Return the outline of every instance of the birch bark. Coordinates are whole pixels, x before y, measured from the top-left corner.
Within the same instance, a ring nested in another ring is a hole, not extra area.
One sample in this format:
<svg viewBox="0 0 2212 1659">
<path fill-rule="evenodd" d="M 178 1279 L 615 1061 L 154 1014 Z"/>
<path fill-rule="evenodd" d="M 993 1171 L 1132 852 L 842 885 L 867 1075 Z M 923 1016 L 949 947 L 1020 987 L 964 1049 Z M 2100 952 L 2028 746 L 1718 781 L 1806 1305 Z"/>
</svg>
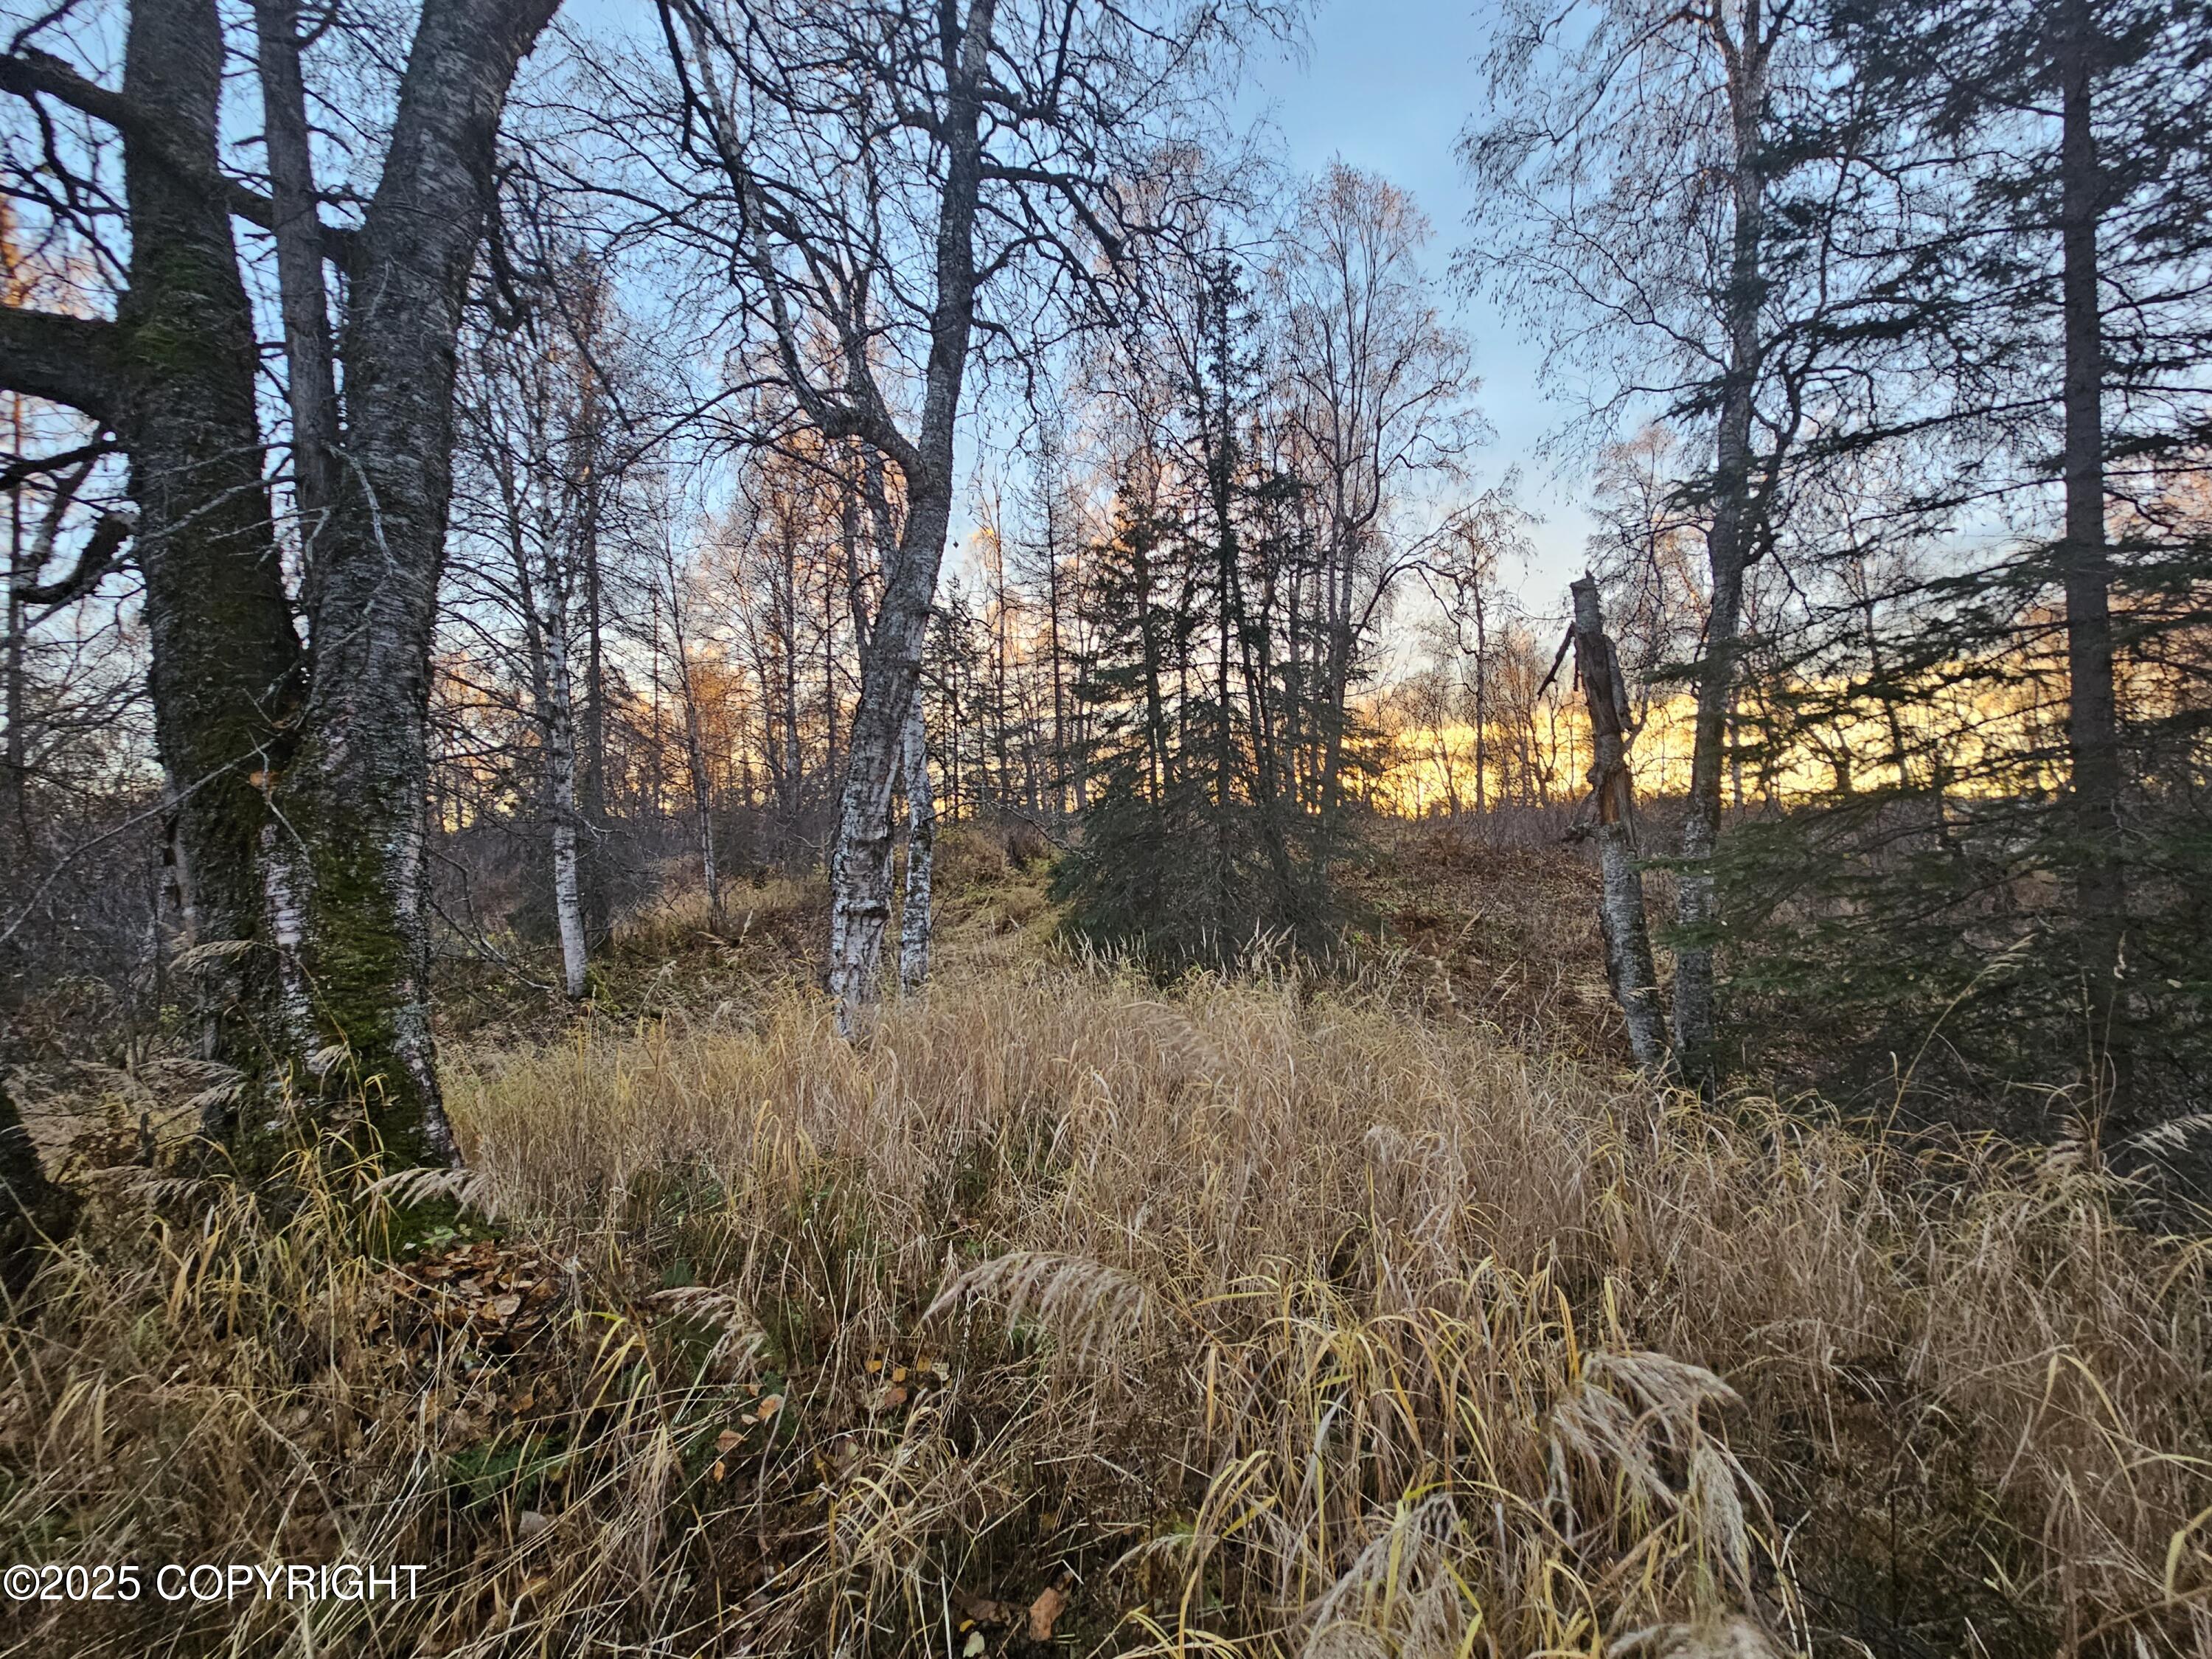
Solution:
<svg viewBox="0 0 2212 1659">
<path fill-rule="evenodd" d="M 264 789 L 288 751 L 302 665 L 260 465 L 253 330 L 225 202 L 173 162 L 175 155 L 214 172 L 223 37 L 214 0 L 140 0 L 131 8 L 125 44 L 124 98 L 143 118 L 125 129 L 124 152 L 132 245 L 130 286 L 116 317 L 123 384 L 112 416 L 130 459 L 131 490 L 138 507 L 137 561 L 144 575 L 156 739 L 176 799 L 180 878 L 199 1002 L 201 1054 L 256 1070 L 266 1040 L 282 1041 L 260 1024 L 270 981 L 258 858 L 268 818 Z M 227 1106 L 210 1113 L 210 1128 L 228 1133 L 233 1114 Z"/>
<path fill-rule="evenodd" d="M 292 429 L 294 490 L 301 547 L 304 584 L 311 591 L 317 565 L 316 544 L 334 501 L 339 435 L 336 379 L 325 269 L 325 252 L 317 204 L 300 43 L 297 0 L 256 0 L 255 16 L 260 82 L 287 372 L 286 389 Z"/>
<path fill-rule="evenodd" d="M 579 845 L 580 823 L 573 688 L 565 606 L 546 634 L 546 690 L 544 719 L 556 921 L 562 955 L 564 994 L 572 1000 L 581 1000 L 588 992 L 588 957 Z"/>
<path fill-rule="evenodd" d="M 994 0 L 969 0 L 941 131 L 948 157 L 934 247 L 935 296 L 919 435 L 902 462 L 907 489 L 907 508 L 899 550 L 862 654 L 860 696 L 852 722 L 832 866 L 832 914 L 830 986 L 841 1030 L 851 1034 L 859 1012 L 879 996 L 882 939 L 890 913 L 892 857 L 890 799 L 909 703 L 915 699 L 924 639 L 950 523 L 954 475 L 953 437 L 974 323 L 976 289 L 975 231 L 981 181 L 981 92 L 986 81 L 995 12 Z"/>
<path fill-rule="evenodd" d="M 313 988 L 317 1039 L 307 1069 L 362 1099 L 368 1125 L 392 1161 L 450 1163 L 459 1158 L 439 1089 L 428 1002 L 428 940 L 423 898 L 429 662 L 451 491 L 457 343 L 462 301 L 494 187 L 494 149 L 501 108 L 516 68 L 551 14 L 556 0 L 447 0 L 423 7 L 403 80 L 390 146 L 354 252 L 349 310 L 343 333 L 344 441 L 331 521 L 319 541 L 318 578 L 308 595 L 313 683 L 297 751 L 275 788 L 277 808 L 300 839 L 301 971 Z"/>
<path fill-rule="evenodd" d="M 1669 1065 L 1667 1025 L 1650 941 L 1633 830 L 1633 787 L 1628 766 L 1628 699 L 1613 641 L 1606 633 L 1597 583 L 1587 575 L 1572 584 L 1575 653 L 1594 738 L 1589 780 L 1597 816 L 1596 833 L 1602 879 L 1601 913 L 1609 981 L 1626 1021 L 1632 1053 L 1639 1068 L 1662 1073 Z"/>
<path fill-rule="evenodd" d="M 225 179 L 216 165 L 223 33 L 215 0 L 132 0 L 121 96 L 40 59 L 9 59 L 9 90 L 62 98 L 121 132 L 131 252 L 130 286 L 112 324 L 15 310 L 0 313 L 0 383 L 72 404 L 115 426 L 129 456 L 149 626 L 156 741 L 171 780 L 188 918 L 206 981 L 203 1049 L 261 1070 L 293 1063 L 299 1081 L 341 1075 L 391 1156 L 444 1161 L 454 1153 L 438 1093 L 427 1005 L 428 942 L 422 897 L 429 634 L 449 503 L 454 362 L 461 301 L 493 185 L 493 148 L 506 88 L 556 0 L 447 0 L 422 8 L 379 185 L 348 257 L 353 283 L 343 343 L 344 430 L 305 590 L 312 661 L 304 659 L 283 580 L 264 479 L 253 380 L 259 356 L 228 221 L 234 210 L 278 229 L 288 338 L 304 361 L 295 392 L 321 404 L 305 254 L 313 201 L 294 36 L 281 2 L 269 14 L 272 167 L 285 209 Z M 276 1019 L 256 1018 L 272 982 L 286 987 Z M 326 409 L 304 410 L 327 434 Z M 301 444 L 312 473 L 319 446 Z"/>
<path fill-rule="evenodd" d="M 908 714 L 903 737 L 902 769 L 908 819 L 907 865 L 901 916 L 900 987 L 905 995 L 919 994 L 929 975 L 933 938 L 932 895 L 936 811 L 929 769 L 924 701 L 918 685 Z"/>
</svg>

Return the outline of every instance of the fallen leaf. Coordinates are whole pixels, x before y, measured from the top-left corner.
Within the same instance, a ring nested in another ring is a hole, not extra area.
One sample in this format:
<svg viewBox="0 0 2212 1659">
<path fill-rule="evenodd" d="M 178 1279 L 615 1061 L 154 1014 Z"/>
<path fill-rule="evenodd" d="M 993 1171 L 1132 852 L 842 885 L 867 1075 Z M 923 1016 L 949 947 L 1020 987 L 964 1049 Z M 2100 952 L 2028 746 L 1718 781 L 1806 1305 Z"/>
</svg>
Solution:
<svg viewBox="0 0 2212 1659">
<path fill-rule="evenodd" d="M 757 1420 L 765 1423 L 776 1415 L 784 1403 L 782 1395 L 771 1395 L 764 1397 L 759 1401 L 757 1410 Z"/>
<path fill-rule="evenodd" d="M 963 1659 L 975 1659 L 986 1652 L 988 1644 L 982 1631 L 977 1630 L 970 1632 L 963 1648 Z"/>
<path fill-rule="evenodd" d="M 494 1317 L 502 1321 L 512 1319 L 520 1310 L 523 1299 L 520 1295 L 509 1292 L 492 1298 L 487 1305 L 489 1313 Z"/>
<path fill-rule="evenodd" d="M 1041 1642 L 1051 1640 L 1054 1623 L 1067 1604 L 1067 1595 L 1059 1586 L 1051 1586 L 1042 1592 L 1030 1605 L 1028 1616 L 1028 1636 L 1030 1640 Z"/>
<path fill-rule="evenodd" d="M 725 1430 L 716 1437 L 715 1449 L 718 1455 L 726 1454 L 742 1443 L 743 1437 L 734 1431 Z"/>
</svg>

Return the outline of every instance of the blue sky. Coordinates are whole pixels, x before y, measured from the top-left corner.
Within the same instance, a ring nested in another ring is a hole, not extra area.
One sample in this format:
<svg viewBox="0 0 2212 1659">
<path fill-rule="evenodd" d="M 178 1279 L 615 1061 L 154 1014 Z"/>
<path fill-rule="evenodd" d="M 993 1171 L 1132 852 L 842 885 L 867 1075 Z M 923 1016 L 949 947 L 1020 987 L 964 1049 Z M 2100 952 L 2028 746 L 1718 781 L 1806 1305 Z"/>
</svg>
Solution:
<svg viewBox="0 0 2212 1659">
<path fill-rule="evenodd" d="M 1454 155 L 1456 138 L 1483 95 L 1478 58 L 1486 29 L 1477 0 L 1324 0 L 1309 27 L 1309 49 L 1298 60 L 1268 55 L 1253 63 L 1238 104 L 1245 118 L 1266 116 L 1284 137 L 1289 163 L 1302 172 L 1316 171 L 1337 157 L 1412 191 L 1436 227 L 1428 257 L 1441 307 L 1469 335 L 1484 384 L 1480 402 L 1497 435 L 1479 460 L 1478 487 L 1494 482 L 1511 465 L 1522 470 L 1521 500 L 1542 520 L 1534 531 L 1537 555 L 1523 588 L 1529 604 L 1540 610 L 1581 567 L 1588 520 L 1581 507 L 1579 468 L 1571 462 L 1564 477 L 1554 477 L 1558 464 L 1534 453 L 1537 441 L 1572 412 L 1547 401 L 1538 384 L 1539 351 L 1488 302 L 1459 295 L 1446 276 L 1451 256 L 1466 240 L 1471 194 Z"/>
</svg>

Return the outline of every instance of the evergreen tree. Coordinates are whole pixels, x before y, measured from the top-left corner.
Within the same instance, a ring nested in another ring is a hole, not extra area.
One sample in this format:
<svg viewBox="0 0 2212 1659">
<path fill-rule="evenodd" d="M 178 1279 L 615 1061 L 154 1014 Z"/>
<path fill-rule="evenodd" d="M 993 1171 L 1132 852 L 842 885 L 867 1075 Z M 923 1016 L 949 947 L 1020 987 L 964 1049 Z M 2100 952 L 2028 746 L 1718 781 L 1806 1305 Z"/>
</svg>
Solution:
<svg viewBox="0 0 2212 1659">
<path fill-rule="evenodd" d="M 1893 7 L 1839 0 L 1827 18 L 1886 176 L 1912 182 L 1885 223 L 1860 222 L 1856 295 L 1827 326 L 1872 374 L 1866 404 L 1823 438 L 1835 466 L 1819 516 L 1822 580 L 1766 712 L 1772 748 L 1832 756 L 1835 777 L 1823 800 L 1745 839 L 1730 878 L 1745 910 L 1743 1025 L 1808 1031 L 1797 1012 L 1870 1054 L 1913 1050 L 1942 1021 L 1929 1072 L 2081 1085 L 2063 1100 L 2125 1135 L 2194 1097 L 2205 1073 L 2204 783 L 2207 406 L 2198 371 L 2206 348 L 2212 50 L 2196 9 L 2148 0 Z"/>
<path fill-rule="evenodd" d="M 1079 849 L 1063 866 L 1059 884 L 1079 933 L 1134 947 L 1164 969 L 1232 961 L 1267 935 L 1285 935 L 1309 949 L 1324 945 L 1332 911 L 1326 890 L 1334 813 L 1291 788 L 1285 731 L 1325 729 L 1301 679 L 1278 668 L 1297 586 L 1284 576 L 1310 549 L 1294 526 L 1303 490 L 1291 476 L 1269 466 L 1253 392 L 1259 368 L 1243 283 L 1230 259 L 1206 260 L 1193 294 L 1188 374 L 1178 386 L 1170 441 L 1142 447 L 1124 468 L 1113 536 L 1089 552 L 1085 618 L 1094 648 L 1074 689 L 1092 735 L 1085 767 L 1096 791 Z"/>
</svg>

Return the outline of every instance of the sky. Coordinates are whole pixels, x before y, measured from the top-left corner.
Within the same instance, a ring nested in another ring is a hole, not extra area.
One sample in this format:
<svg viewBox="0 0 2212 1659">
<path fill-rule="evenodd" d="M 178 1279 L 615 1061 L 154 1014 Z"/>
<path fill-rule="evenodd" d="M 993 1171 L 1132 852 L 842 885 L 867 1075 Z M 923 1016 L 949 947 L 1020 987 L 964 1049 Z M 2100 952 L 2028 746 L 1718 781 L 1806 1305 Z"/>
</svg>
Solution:
<svg viewBox="0 0 2212 1659">
<path fill-rule="evenodd" d="M 1477 459 L 1476 489 L 1493 484 L 1512 466 L 1521 469 L 1520 500 L 1539 520 L 1532 532 L 1536 551 L 1522 590 L 1531 606 L 1541 610 L 1581 568 L 1589 521 L 1581 505 L 1581 468 L 1536 453 L 1537 441 L 1574 412 L 1546 399 L 1539 385 L 1540 350 L 1490 302 L 1462 295 L 1447 276 L 1451 257 L 1466 241 L 1472 194 L 1455 155 L 1455 140 L 1483 96 L 1479 64 L 1486 25 L 1480 0 L 1323 0 L 1310 24 L 1307 50 L 1296 59 L 1272 54 L 1252 62 L 1237 108 L 1244 119 L 1267 118 L 1282 136 L 1289 164 L 1303 173 L 1316 172 L 1337 158 L 1410 191 L 1436 227 L 1427 254 L 1440 308 L 1469 336 L 1483 385 L 1479 402 L 1496 436 Z"/>
</svg>

